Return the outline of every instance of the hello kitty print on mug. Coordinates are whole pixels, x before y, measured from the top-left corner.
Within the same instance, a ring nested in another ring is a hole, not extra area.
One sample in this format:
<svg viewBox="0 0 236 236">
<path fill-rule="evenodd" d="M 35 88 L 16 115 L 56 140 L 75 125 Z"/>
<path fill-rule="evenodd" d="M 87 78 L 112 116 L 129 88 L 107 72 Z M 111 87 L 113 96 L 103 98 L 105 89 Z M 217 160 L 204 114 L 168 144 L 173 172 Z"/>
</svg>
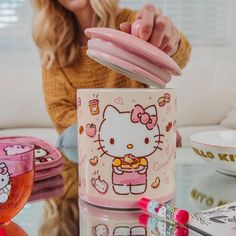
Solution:
<svg viewBox="0 0 236 236">
<path fill-rule="evenodd" d="M 160 146 L 162 142 L 161 139 L 164 135 L 160 134 L 160 130 L 157 123 L 158 119 L 157 110 L 155 105 L 152 105 L 144 109 L 139 103 L 130 111 L 119 111 L 115 106 L 109 105 L 104 109 L 103 120 L 100 127 L 98 137 L 100 148 L 103 152 L 102 156 L 105 154 L 113 158 L 112 170 L 113 168 L 112 179 L 113 189 L 115 193 L 123 195 L 132 194 L 141 194 L 145 192 L 147 187 L 147 179 L 148 157 L 158 149 L 162 150 Z"/>
<path fill-rule="evenodd" d="M 10 178 L 10 174 L 6 165 L 3 161 L 1 164 L 0 162 L 0 204 L 3 203 L 7 202 L 8 198 L 10 194 L 11 189 Z"/>
</svg>

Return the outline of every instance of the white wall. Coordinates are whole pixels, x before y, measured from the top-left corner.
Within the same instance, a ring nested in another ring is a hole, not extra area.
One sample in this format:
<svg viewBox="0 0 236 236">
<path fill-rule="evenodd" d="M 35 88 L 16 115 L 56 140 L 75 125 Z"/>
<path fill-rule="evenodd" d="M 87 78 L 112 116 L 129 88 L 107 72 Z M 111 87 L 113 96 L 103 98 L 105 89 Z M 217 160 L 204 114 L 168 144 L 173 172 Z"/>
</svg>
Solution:
<svg viewBox="0 0 236 236">
<path fill-rule="evenodd" d="M 208 46 L 204 47 L 204 46 L 199 47 L 195 46 L 193 50 L 192 58 L 193 62 L 198 61 L 204 62 L 207 61 L 215 62 L 219 61 L 223 62 L 228 61 L 235 61 L 236 63 L 236 53 L 235 55 L 236 49 L 236 17 L 235 13 L 236 5 L 236 1 L 234 0 L 230 0 L 229 3 L 228 7 L 229 21 L 228 44 L 229 45 L 218 47 L 220 46 L 216 46 L 214 47 Z"/>
<path fill-rule="evenodd" d="M 39 55 L 32 40 L 31 32 L 32 30 L 32 10 L 28 0 L 20 2 L 19 7 L 15 9 L 16 16 L 19 17 L 19 21 L 15 23 L 9 24 L 9 26 L 5 28 L 0 28 L 0 108 L 1 112 L 0 121 L 0 128 L 31 127 L 48 127 L 52 125 L 46 110 L 42 90 L 41 69 Z M 23 114 L 18 116 L 17 114 Z"/>
<path fill-rule="evenodd" d="M 236 101 L 236 73 L 235 69 L 236 65 L 236 17 L 235 13 L 236 5 L 236 0 L 230 0 L 228 12 L 230 15 L 228 44 L 224 46 L 194 46 L 192 49 L 192 54 L 191 59 L 181 78 L 176 78 L 169 86 L 176 88 L 176 91 L 178 99 L 178 121 L 180 126 L 211 124 L 219 124 Z"/>
</svg>

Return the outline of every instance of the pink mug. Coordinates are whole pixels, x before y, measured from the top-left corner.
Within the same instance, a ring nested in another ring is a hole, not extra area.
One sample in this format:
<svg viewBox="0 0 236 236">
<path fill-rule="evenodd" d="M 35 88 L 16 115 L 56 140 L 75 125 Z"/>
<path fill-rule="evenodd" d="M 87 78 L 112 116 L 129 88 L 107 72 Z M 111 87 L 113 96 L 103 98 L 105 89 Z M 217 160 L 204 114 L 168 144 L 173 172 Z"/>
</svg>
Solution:
<svg viewBox="0 0 236 236">
<path fill-rule="evenodd" d="M 27 201 L 31 193 L 33 185 L 34 179 L 34 151 L 32 146 L 28 146 L 23 143 L 5 143 L 4 140 L 0 139 L 0 224 L 6 223 L 12 219 L 23 207 Z"/>
</svg>

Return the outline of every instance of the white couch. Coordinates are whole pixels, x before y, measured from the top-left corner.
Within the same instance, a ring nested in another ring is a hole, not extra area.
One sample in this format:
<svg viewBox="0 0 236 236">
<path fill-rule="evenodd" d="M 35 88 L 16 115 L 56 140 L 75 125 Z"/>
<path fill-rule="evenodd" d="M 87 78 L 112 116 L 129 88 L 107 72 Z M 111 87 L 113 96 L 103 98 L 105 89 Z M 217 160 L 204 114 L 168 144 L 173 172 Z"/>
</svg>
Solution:
<svg viewBox="0 0 236 236">
<path fill-rule="evenodd" d="M 40 64 L 37 52 L 33 51 L 21 53 L 18 55 L 13 51 L 5 51 L 1 52 L 0 61 L 1 74 L 0 75 L 0 108 L 1 112 L 0 119 L 0 136 L 26 135 L 41 138 L 48 141 L 53 144 L 55 144 L 58 137 L 57 133 L 53 128 L 45 107 L 42 91 L 41 73 Z"/>
<path fill-rule="evenodd" d="M 188 146 L 188 138 L 190 134 L 200 131 L 205 130 L 232 128 L 236 129 L 236 71 L 234 70 L 236 66 L 236 33 L 234 29 L 236 28 L 236 16 L 232 14 L 230 22 L 232 23 L 228 40 L 228 44 L 217 47 L 205 46 L 193 48 L 191 61 L 180 78 L 175 78 L 169 85 L 169 87 L 175 87 L 178 101 L 178 114 L 177 118 L 179 129 L 183 139 L 183 146 Z M 17 54 L 17 44 L 13 47 L 1 50 L 0 59 L 0 125 L 0 136 L 17 135 L 27 135 L 39 137 L 49 141 L 54 145 L 58 137 L 56 132 L 52 127 L 51 122 L 47 113 L 45 107 L 42 91 L 40 64 L 36 50 L 32 50 L 32 46 L 29 50 L 21 50 Z M 236 2 L 232 3 L 236 6 Z"/>
</svg>

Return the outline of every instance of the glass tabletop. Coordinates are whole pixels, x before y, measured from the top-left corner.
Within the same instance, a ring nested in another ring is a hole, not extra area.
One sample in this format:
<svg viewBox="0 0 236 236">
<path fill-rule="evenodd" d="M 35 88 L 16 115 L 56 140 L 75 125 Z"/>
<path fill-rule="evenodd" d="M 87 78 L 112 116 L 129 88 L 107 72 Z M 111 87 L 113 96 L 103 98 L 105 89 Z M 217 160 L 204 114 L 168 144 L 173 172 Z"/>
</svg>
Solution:
<svg viewBox="0 0 236 236">
<path fill-rule="evenodd" d="M 65 157 L 65 162 L 64 169 L 61 175 L 35 184 L 30 200 L 23 209 L 12 221 L 17 224 L 30 236 L 80 236 L 108 236 L 112 235 L 117 236 L 123 236 L 172 235 L 170 234 L 159 234 L 159 232 L 151 232 L 143 226 L 139 224 L 140 211 L 117 211 L 99 208 L 78 200 L 78 165 L 74 162 L 77 158 L 77 149 L 65 149 L 61 150 Z M 236 178 L 219 173 L 202 160 L 196 156 L 190 148 L 179 148 L 177 150 L 176 177 L 177 189 L 176 198 L 170 203 L 177 207 L 188 210 L 190 213 L 197 212 L 236 200 Z M 189 235 L 193 236 L 198 235 L 190 230 Z"/>
</svg>

